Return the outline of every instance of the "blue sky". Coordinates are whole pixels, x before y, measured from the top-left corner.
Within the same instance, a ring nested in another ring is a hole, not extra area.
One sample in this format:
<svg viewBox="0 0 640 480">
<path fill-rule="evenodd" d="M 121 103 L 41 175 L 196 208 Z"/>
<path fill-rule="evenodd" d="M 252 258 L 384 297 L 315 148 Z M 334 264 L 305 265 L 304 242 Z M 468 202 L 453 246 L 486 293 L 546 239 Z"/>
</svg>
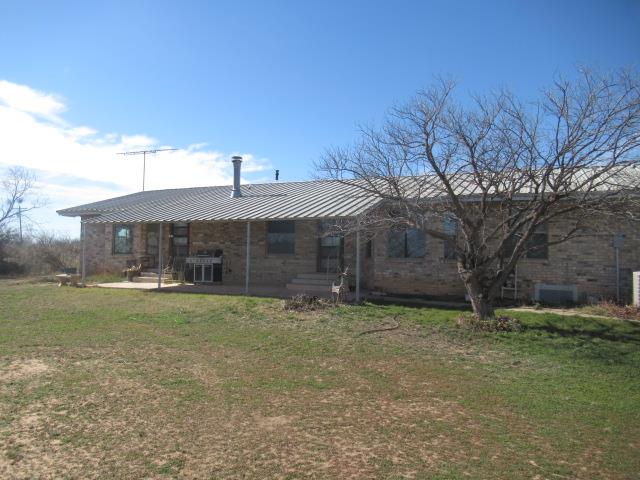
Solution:
<svg viewBox="0 0 640 480">
<path fill-rule="evenodd" d="M 327 146 L 347 144 L 355 138 L 357 125 L 379 121 L 388 107 L 406 99 L 440 73 L 458 78 L 462 92 L 479 92 L 503 85 L 530 99 L 558 73 L 570 73 L 578 63 L 608 69 L 640 63 L 640 1 L 620 0 L 598 1 L 331 1 L 212 2 L 181 1 L 29 2 L 0 2 L 0 118 L 0 167 L 19 163 L 37 171 L 43 195 L 49 198 L 49 206 L 36 214 L 38 228 L 78 234 L 78 221 L 57 218 L 54 209 L 139 190 L 140 164 L 134 157 L 116 157 L 116 151 L 154 145 L 182 148 L 181 153 L 148 159 L 148 188 L 227 183 L 232 171 L 227 158 L 236 152 L 246 156 L 244 181 L 269 181 L 277 167 L 283 180 L 310 178 L 313 163 Z"/>
</svg>

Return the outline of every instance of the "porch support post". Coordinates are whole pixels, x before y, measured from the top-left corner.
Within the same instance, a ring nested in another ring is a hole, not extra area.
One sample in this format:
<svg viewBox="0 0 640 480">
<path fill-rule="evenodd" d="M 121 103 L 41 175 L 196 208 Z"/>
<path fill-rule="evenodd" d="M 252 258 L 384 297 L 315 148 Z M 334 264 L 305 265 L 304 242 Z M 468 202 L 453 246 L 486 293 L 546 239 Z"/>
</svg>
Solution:
<svg viewBox="0 0 640 480">
<path fill-rule="evenodd" d="M 245 278 L 245 295 L 249 295 L 249 289 L 250 267 L 250 249 L 251 229 L 251 225 L 250 221 L 247 221 L 246 226 L 246 255 Z"/>
<path fill-rule="evenodd" d="M 85 274 L 86 268 L 86 226 L 85 222 L 81 219 L 81 230 L 82 242 L 81 265 L 81 282 L 83 286 L 85 284 L 86 272 Z"/>
<path fill-rule="evenodd" d="M 357 221 L 356 238 L 356 274 L 355 295 L 356 303 L 359 303 L 361 294 L 360 291 L 361 262 L 361 244 L 360 220 L 359 217 Z"/>
<path fill-rule="evenodd" d="M 159 245 L 158 252 L 158 279 L 157 288 L 159 289 L 161 288 L 161 284 L 163 272 L 163 223 L 159 222 L 159 236 L 158 241 Z"/>
</svg>

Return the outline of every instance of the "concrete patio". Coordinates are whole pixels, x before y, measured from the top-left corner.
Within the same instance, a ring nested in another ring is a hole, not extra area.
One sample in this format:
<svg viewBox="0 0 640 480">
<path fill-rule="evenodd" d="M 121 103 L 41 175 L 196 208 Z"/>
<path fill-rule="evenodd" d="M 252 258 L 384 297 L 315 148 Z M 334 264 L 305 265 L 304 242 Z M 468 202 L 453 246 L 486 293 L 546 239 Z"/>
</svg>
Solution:
<svg viewBox="0 0 640 480">
<path fill-rule="evenodd" d="M 161 283 L 161 290 L 164 292 L 199 293 L 225 295 L 246 295 L 244 286 L 236 285 L 225 285 L 189 284 Z M 249 294 L 253 296 L 284 298 L 294 295 L 300 292 L 293 292 L 284 287 L 262 286 L 258 285 L 249 287 Z M 104 283 L 93 285 L 94 287 L 124 289 L 157 290 L 157 283 L 147 282 L 133 282 L 123 281 L 121 282 Z M 326 297 L 331 296 L 328 291 Z"/>
</svg>

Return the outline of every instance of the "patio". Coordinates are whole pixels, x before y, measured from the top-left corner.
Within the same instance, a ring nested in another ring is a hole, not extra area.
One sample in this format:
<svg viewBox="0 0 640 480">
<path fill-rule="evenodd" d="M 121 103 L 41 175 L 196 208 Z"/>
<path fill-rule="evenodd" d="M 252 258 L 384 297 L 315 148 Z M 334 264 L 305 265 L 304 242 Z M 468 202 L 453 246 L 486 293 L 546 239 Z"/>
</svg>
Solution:
<svg viewBox="0 0 640 480">
<path fill-rule="evenodd" d="M 187 283 L 183 284 L 165 283 L 161 283 L 161 290 L 165 292 L 192 293 L 201 293 L 223 295 L 246 295 L 244 286 L 238 285 L 227 285 L 193 284 Z M 262 286 L 250 286 L 249 295 L 264 297 L 287 298 L 299 292 L 293 292 L 284 287 Z M 133 282 L 124 281 L 120 282 L 103 283 L 94 285 L 92 287 L 124 289 L 153 290 L 159 289 L 157 283 L 145 282 Z M 328 291 L 326 297 L 331 296 Z"/>
</svg>

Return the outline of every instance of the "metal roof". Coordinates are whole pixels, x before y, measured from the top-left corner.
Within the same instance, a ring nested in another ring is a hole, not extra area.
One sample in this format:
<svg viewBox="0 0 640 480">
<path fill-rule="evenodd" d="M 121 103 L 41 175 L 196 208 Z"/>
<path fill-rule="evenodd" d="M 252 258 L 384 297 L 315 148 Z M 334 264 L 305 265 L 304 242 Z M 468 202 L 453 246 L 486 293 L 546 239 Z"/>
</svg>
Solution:
<svg viewBox="0 0 640 480">
<path fill-rule="evenodd" d="M 57 211 L 62 216 L 86 216 L 85 221 L 92 223 L 112 222 L 176 222 L 295 219 L 300 218 L 335 218 L 354 217 L 368 210 L 380 202 L 381 196 L 367 192 L 367 183 L 361 180 L 343 181 L 329 180 L 286 182 L 242 185 L 242 197 L 230 198 L 232 186 L 202 187 L 145 191 Z M 578 192 L 582 189 L 593 193 L 629 189 L 637 191 L 639 180 L 637 168 L 622 166 L 618 169 L 589 185 L 593 168 L 575 173 L 568 188 Z M 398 177 L 393 191 L 401 198 L 413 198 L 418 200 L 447 198 L 448 194 L 438 177 L 431 175 Z M 534 193 L 534 182 L 518 175 L 501 175 L 504 184 L 489 185 L 488 193 L 499 198 L 500 193 L 514 190 L 524 197 Z M 451 185 L 456 194 L 472 201 L 482 192 L 475 174 L 461 172 L 450 177 Z M 391 189 L 391 184 L 383 179 L 372 180 L 381 191 Z"/>
<path fill-rule="evenodd" d="M 357 216 L 378 203 L 379 199 L 357 187 L 336 181 L 321 181 L 287 182 L 242 185 L 242 197 L 230 198 L 231 186 L 200 187 L 149 191 L 141 192 L 60 210 L 59 214 L 65 216 L 86 216 L 88 223 L 138 222 L 180 222 L 279 219 L 349 217 Z"/>
</svg>

